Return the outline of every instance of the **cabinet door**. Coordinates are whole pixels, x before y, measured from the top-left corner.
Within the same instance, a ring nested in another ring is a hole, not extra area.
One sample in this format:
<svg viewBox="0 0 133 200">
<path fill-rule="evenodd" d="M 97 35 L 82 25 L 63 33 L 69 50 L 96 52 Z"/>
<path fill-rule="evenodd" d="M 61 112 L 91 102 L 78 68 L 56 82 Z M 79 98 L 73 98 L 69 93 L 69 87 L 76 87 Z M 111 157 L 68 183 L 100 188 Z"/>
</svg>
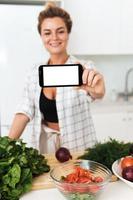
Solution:
<svg viewBox="0 0 133 200">
<path fill-rule="evenodd" d="M 73 20 L 73 29 L 70 38 L 70 45 L 69 47 L 72 54 L 103 54 L 118 53 L 120 24 L 120 0 L 113 0 L 109 1 L 103 0 L 83 0 L 85 1 L 79 0 L 64 0 L 64 7 L 70 14 Z"/>
<path fill-rule="evenodd" d="M 27 73 L 31 67 L 44 60 L 47 58 L 47 53 L 44 49 L 41 42 L 39 35 L 37 31 L 37 18 L 39 13 L 43 8 L 43 6 L 17 5 L 4 5 L 0 4 L 0 98 L 1 114 L 1 118 L 2 124 L 10 124 L 13 118 L 14 112 L 16 111 L 16 107 L 21 97 L 24 86 L 25 78 L 27 75 Z M 8 17 L 6 17 L 6 13 L 8 13 Z"/>
<path fill-rule="evenodd" d="M 125 54 L 132 54 L 133 52 L 133 23 L 132 24 L 133 16 L 133 1 L 131 0 L 122 0 L 121 3 L 121 24 L 120 41 L 120 53 Z"/>
<path fill-rule="evenodd" d="M 109 137 L 114 138 L 120 141 L 133 141 L 133 120 L 131 117 L 127 116 L 127 113 L 111 113 L 107 114 L 107 113 L 105 114 L 97 114 L 93 115 L 93 118 L 95 127 L 98 140 L 99 141 L 103 141 L 109 139 Z"/>
</svg>

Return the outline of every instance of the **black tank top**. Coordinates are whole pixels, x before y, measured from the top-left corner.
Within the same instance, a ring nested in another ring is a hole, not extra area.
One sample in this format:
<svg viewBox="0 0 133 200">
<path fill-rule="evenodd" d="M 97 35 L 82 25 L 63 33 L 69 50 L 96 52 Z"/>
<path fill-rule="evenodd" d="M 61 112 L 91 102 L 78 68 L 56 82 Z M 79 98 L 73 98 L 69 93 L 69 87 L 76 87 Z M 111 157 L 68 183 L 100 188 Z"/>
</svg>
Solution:
<svg viewBox="0 0 133 200">
<path fill-rule="evenodd" d="M 56 106 L 56 100 L 47 98 L 43 92 L 43 90 L 41 90 L 40 98 L 39 102 L 40 110 L 43 115 L 45 120 L 49 122 L 53 122 L 58 123 L 58 118 Z"/>
</svg>

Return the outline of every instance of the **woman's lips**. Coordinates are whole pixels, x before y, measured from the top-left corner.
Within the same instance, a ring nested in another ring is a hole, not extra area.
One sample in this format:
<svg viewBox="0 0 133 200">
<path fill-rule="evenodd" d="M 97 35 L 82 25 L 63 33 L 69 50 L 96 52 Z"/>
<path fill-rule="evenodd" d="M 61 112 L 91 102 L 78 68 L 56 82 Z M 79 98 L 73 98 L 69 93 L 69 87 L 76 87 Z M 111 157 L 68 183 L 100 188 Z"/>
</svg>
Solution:
<svg viewBox="0 0 133 200">
<path fill-rule="evenodd" d="M 61 43 L 53 43 L 51 44 L 50 45 L 50 46 L 55 47 L 57 47 L 61 45 Z"/>
</svg>

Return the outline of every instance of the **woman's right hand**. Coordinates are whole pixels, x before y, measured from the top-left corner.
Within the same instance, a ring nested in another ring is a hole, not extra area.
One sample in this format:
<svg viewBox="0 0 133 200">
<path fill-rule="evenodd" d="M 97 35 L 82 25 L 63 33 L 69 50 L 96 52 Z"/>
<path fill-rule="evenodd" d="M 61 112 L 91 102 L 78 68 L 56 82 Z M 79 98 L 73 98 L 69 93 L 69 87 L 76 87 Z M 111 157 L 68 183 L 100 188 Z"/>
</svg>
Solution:
<svg viewBox="0 0 133 200">
<path fill-rule="evenodd" d="M 94 69 L 84 69 L 82 77 L 83 85 L 80 87 L 88 92 L 93 99 L 102 98 L 104 96 L 105 92 L 105 88 L 104 79 L 102 75 L 97 71 Z"/>
</svg>

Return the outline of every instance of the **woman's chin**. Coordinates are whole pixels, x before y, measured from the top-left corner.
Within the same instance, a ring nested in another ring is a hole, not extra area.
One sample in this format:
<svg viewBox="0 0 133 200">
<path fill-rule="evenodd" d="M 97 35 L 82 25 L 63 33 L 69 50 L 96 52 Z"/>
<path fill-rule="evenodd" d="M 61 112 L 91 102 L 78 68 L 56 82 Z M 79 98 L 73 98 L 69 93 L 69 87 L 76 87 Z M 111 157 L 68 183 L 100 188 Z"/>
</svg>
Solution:
<svg viewBox="0 0 133 200">
<path fill-rule="evenodd" d="M 59 55 L 63 53 L 63 51 L 57 50 L 53 50 L 48 52 L 52 55 Z"/>
<path fill-rule="evenodd" d="M 48 52 L 51 54 L 62 54 L 65 50 L 66 52 L 66 49 L 58 47 L 56 48 L 47 48 Z"/>
</svg>

